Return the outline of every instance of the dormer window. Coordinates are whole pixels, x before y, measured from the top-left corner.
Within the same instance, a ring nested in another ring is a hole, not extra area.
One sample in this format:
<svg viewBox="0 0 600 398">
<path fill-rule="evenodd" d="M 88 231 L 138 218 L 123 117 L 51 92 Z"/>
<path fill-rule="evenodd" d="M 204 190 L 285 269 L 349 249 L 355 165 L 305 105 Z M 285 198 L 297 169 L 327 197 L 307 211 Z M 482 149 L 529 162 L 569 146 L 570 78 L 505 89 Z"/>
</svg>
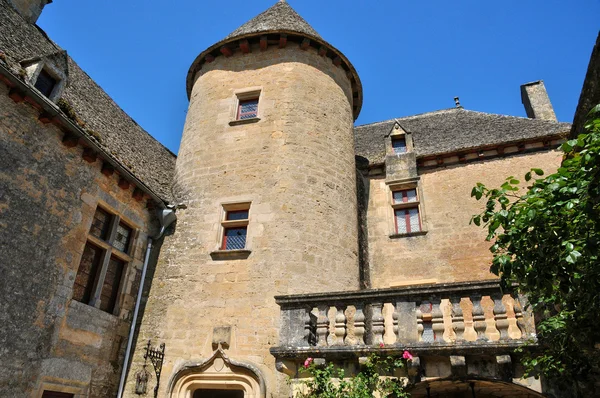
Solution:
<svg viewBox="0 0 600 398">
<path fill-rule="evenodd" d="M 391 141 L 392 145 L 393 153 L 396 154 L 400 154 L 405 153 L 407 152 L 407 148 L 405 136 L 398 136 L 396 137 L 392 137 Z"/>
<path fill-rule="evenodd" d="M 53 76 L 44 69 L 42 69 L 38 75 L 34 87 L 39 91 L 48 98 L 50 98 L 52 93 L 58 82 Z"/>
<path fill-rule="evenodd" d="M 49 100 L 55 103 L 59 100 L 66 86 L 68 77 L 68 58 L 64 50 L 57 53 L 31 59 L 20 61 L 21 65 L 25 70 L 28 83 L 32 85 L 38 92 Z"/>
</svg>

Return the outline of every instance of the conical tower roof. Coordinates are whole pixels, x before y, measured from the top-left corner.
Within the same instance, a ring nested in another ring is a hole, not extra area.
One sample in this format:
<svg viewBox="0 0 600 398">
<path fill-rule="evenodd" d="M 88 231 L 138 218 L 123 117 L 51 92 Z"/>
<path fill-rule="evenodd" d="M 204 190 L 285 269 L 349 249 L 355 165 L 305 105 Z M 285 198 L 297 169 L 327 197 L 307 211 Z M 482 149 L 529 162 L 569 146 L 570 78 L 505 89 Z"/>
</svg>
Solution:
<svg viewBox="0 0 600 398">
<path fill-rule="evenodd" d="M 285 1 L 279 1 L 273 6 L 241 26 L 226 37 L 226 39 L 231 39 L 239 36 L 243 36 L 248 34 L 269 32 L 274 31 L 279 31 L 296 32 L 319 38 L 321 36 Z"/>
<path fill-rule="evenodd" d="M 334 65 L 345 70 L 352 87 L 352 103 L 354 118 L 357 118 L 362 106 L 362 86 L 358 74 L 353 66 L 343 53 L 327 42 L 284 0 L 279 0 L 275 5 L 255 17 L 235 30 L 222 40 L 203 51 L 192 64 L 187 75 L 187 89 L 188 99 L 190 97 L 196 74 L 205 64 L 213 62 L 219 56 L 229 57 L 236 54 L 252 52 L 252 46 L 260 45 L 260 50 L 264 51 L 270 46 L 284 47 L 294 45 L 305 51 L 312 47 L 320 56 L 329 58 Z"/>
</svg>

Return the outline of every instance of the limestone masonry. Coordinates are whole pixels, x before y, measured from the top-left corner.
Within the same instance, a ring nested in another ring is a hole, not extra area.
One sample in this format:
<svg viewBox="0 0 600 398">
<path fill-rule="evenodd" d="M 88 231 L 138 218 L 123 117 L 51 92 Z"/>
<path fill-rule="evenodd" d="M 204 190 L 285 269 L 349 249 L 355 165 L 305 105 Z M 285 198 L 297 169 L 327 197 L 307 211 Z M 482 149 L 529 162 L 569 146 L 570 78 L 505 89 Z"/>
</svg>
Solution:
<svg viewBox="0 0 600 398">
<path fill-rule="evenodd" d="M 412 397 L 568 397 L 554 390 L 552 381 L 524 377 L 516 349 L 535 336 L 535 321 L 524 296 L 502 290 L 489 270 L 490 257 L 484 231 L 468 222 L 482 205 L 469 197 L 475 182 L 498 186 L 508 175 L 521 175 L 537 166 L 551 173 L 562 161 L 558 147 L 571 130 L 571 124 L 558 122 L 542 81 L 522 85 L 521 94 L 528 118 L 481 113 L 457 107 L 355 127 L 363 99 L 361 80 L 351 62 L 282 0 L 197 56 L 187 75 L 189 107 L 178 157 L 143 131 L 73 60 L 34 24 L 48 0 L 0 0 L 0 379 L 0 397 L 64 398 L 99 397 L 262 398 L 293 396 L 303 378 L 302 365 L 306 358 L 335 363 L 352 375 L 371 351 L 397 355 L 408 349 L 414 356 L 410 369 L 396 375 L 412 382 Z"/>
</svg>

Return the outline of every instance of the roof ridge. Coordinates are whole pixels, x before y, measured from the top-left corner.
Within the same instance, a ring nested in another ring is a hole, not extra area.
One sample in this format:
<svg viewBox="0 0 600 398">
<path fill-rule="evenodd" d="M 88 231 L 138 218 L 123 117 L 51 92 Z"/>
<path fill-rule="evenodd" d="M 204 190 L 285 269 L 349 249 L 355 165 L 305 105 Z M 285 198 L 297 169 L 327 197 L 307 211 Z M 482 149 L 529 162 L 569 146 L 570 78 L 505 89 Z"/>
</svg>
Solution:
<svg viewBox="0 0 600 398">
<path fill-rule="evenodd" d="M 380 125 L 385 123 L 400 122 L 404 120 L 411 120 L 417 118 L 433 115 L 440 114 L 449 113 L 457 111 L 467 112 L 482 115 L 493 116 L 523 120 L 528 120 L 536 122 L 540 122 L 560 124 L 569 124 L 568 122 L 552 121 L 554 120 L 535 119 L 526 117 L 486 112 L 454 107 L 416 114 L 377 122 L 369 123 L 357 126 L 354 128 L 359 128 L 363 127 Z"/>
<path fill-rule="evenodd" d="M 387 123 L 398 122 L 409 119 L 413 118 L 420 117 L 427 115 L 442 113 L 451 111 L 459 109 L 457 108 L 447 108 L 433 111 L 425 112 L 413 115 L 406 116 L 402 117 L 398 117 L 391 119 L 381 121 L 377 122 L 368 123 L 354 127 L 357 128 L 371 126 Z"/>
</svg>

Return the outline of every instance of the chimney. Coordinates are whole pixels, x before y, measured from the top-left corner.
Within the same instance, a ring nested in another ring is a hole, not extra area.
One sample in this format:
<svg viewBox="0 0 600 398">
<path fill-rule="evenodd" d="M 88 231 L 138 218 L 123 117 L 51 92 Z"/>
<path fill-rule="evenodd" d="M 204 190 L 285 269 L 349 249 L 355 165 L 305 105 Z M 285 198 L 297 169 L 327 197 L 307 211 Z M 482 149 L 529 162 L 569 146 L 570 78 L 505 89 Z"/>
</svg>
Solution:
<svg viewBox="0 0 600 398">
<path fill-rule="evenodd" d="M 48 4 L 52 3 L 53 0 L 8 0 L 12 6 L 28 23 L 35 24 L 41 13 L 44 7 Z"/>
<path fill-rule="evenodd" d="M 521 98 L 527 114 L 528 118 L 557 121 L 557 119 L 555 114 L 544 84 L 542 80 L 537 81 L 521 85 Z"/>
</svg>

